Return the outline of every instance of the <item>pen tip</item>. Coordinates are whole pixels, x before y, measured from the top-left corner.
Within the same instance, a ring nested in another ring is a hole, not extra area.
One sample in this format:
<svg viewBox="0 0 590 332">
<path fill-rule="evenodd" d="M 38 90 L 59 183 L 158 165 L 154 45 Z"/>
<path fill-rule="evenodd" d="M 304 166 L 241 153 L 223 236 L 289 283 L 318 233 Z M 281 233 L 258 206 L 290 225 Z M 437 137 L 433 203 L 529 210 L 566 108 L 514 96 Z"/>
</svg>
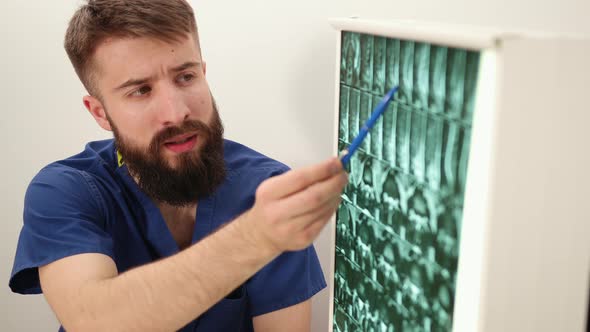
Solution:
<svg viewBox="0 0 590 332">
<path fill-rule="evenodd" d="M 398 86 L 393 87 L 389 92 L 388 95 L 388 100 L 392 100 L 395 94 L 398 89 Z"/>
</svg>

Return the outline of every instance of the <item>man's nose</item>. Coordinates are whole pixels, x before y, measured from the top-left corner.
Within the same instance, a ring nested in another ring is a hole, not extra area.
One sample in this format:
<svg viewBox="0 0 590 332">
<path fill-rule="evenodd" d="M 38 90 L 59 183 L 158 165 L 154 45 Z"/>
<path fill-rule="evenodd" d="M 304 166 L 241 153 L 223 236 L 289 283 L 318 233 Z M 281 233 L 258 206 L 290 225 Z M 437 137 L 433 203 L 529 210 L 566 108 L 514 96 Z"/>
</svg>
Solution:
<svg viewBox="0 0 590 332">
<path fill-rule="evenodd" d="M 157 110 L 160 121 L 164 126 L 168 126 L 179 125 L 189 117 L 190 111 L 187 105 L 183 102 L 181 97 L 173 87 L 162 87 L 159 92 L 158 101 L 158 106 Z"/>
</svg>

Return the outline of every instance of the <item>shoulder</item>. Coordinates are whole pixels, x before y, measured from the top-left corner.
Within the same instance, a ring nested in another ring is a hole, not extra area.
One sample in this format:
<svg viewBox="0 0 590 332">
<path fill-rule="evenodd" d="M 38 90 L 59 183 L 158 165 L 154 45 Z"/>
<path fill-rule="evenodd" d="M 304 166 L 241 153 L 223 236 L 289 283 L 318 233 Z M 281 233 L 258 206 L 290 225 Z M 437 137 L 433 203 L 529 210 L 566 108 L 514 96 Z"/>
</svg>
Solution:
<svg viewBox="0 0 590 332">
<path fill-rule="evenodd" d="M 216 195 L 218 198 L 216 205 L 219 212 L 223 211 L 220 221 L 224 222 L 231 219 L 251 207 L 255 199 L 255 192 L 259 185 L 267 179 L 289 171 L 289 167 L 250 148 L 238 143 L 228 140 L 224 140 L 224 150 L 225 166 L 227 171 L 225 180 L 222 185 L 218 188 Z"/>
<path fill-rule="evenodd" d="M 112 140 L 89 142 L 83 151 L 71 157 L 50 163 L 39 171 L 30 182 L 25 195 L 25 207 L 38 206 L 50 207 L 65 204 L 75 204 L 79 207 L 92 205 L 96 208 L 102 208 L 102 196 L 99 191 L 98 184 L 101 178 L 113 177 L 115 164 L 114 145 Z"/>
<path fill-rule="evenodd" d="M 72 156 L 50 163 L 40 170 L 34 178 L 32 183 L 47 181 L 54 184 L 62 182 L 65 184 L 72 181 L 76 182 L 74 178 L 82 179 L 92 177 L 105 177 L 113 174 L 116 169 L 117 162 L 116 159 L 116 152 L 113 139 L 89 142 L 82 151 Z"/>
<path fill-rule="evenodd" d="M 242 176 L 259 174 L 261 175 L 265 174 L 269 177 L 283 173 L 290 169 L 288 166 L 278 161 L 268 157 L 259 152 L 239 143 L 229 140 L 224 140 L 224 154 L 226 165 L 229 175 L 234 176 Z"/>
</svg>

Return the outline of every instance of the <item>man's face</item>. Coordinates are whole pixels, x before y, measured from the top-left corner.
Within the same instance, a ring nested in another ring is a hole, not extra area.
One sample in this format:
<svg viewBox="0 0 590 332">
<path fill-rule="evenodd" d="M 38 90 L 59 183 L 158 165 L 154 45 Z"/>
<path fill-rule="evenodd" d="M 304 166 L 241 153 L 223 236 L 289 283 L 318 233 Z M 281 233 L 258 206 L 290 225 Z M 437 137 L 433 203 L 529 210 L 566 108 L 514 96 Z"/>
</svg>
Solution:
<svg viewBox="0 0 590 332">
<path fill-rule="evenodd" d="M 97 88 L 101 95 L 101 100 L 90 97 L 85 97 L 85 104 L 102 127 L 113 131 L 118 148 L 130 172 L 144 191 L 156 200 L 175 205 L 187 205 L 212 192 L 224 177 L 222 138 L 223 128 L 205 77 L 205 67 L 198 48 L 192 36 L 188 35 L 183 41 L 171 44 L 149 38 L 114 38 L 104 41 L 97 49 L 94 58 Z"/>
</svg>

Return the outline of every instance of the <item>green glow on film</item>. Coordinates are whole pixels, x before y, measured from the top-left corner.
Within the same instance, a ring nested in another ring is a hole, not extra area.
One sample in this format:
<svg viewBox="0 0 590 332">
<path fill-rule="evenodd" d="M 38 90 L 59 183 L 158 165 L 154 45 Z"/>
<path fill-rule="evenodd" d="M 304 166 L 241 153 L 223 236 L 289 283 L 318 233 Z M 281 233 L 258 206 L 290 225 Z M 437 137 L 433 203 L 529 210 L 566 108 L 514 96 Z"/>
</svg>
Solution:
<svg viewBox="0 0 590 332">
<path fill-rule="evenodd" d="M 350 163 L 350 179 L 337 214 L 334 309 L 334 331 L 451 331 L 464 192 L 470 141 L 475 89 L 480 56 L 477 52 L 348 32 L 343 32 L 340 80 L 339 147 L 340 152 L 348 146 L 384 94 L 394 86 L 399 85 L 399 90 L 394 100 L 368 136 Z"/>
</svg>

